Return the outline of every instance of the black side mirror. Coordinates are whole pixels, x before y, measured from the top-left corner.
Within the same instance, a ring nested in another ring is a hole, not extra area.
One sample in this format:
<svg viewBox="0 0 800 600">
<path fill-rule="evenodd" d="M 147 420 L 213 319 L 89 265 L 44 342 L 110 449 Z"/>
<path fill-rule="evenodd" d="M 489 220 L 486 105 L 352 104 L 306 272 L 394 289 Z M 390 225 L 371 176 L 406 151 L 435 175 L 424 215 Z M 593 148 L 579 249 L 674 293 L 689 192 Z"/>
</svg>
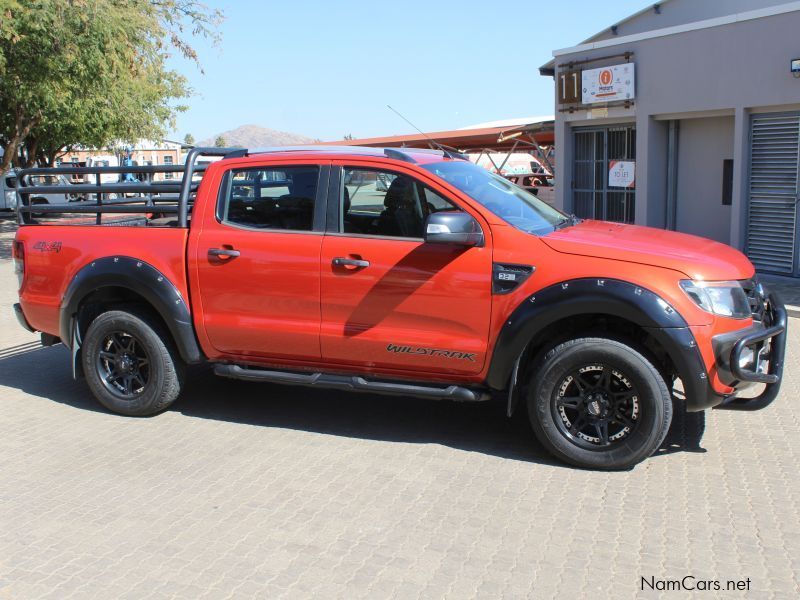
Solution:
<svg viewBox="0 0 800 600">
<path fill-rule="evenodd" d="M 433 213 L 428 216 L 425 225 L 425 243 L 441 243 L 465 246 L 482 246 L 484 242 L 484 237 L 480 226 L 474 218 L 466 212 L 454 211 L 442 211 L 444 212 Z"/>
</svg>

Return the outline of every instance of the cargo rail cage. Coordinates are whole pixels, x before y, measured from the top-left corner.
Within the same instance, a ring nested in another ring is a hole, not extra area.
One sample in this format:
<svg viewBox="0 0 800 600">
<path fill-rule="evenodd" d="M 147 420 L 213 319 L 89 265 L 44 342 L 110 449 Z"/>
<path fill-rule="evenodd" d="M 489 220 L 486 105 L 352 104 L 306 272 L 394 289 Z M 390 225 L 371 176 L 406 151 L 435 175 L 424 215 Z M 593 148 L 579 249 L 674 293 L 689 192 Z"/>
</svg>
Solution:
<svg viewBox="0 0 800 600">
<path fill-rule="evenodd" d="M 69 166 L 28 168 L 18 172 L 16 189 L 18 221 L 19 225 L 55 224 L 55 219 L 70 215 L 95 215 L 93 222 L 89 219 L 79 219 L 71 224 L 129 226 L 145 225 L 159 226 L 152 216 L 170 217 L 161 226 L 187 228 L 197 190 L 208 163 L 198 163 L 199 157 L 233 157 L 243 155 L 246 151 L 239 148 L 203 148 L 190 149 L 183 165 L 102 166 L 87 167 Z M 35 177 L 46 175 L 94 176 L 94 183 L 78 183 L 46 185 L 37 185 L 30 183 Z M 64 203 L 32 203 L 36 195 L 47 197 L 64 195 Z M 104 176 L 113 175 L 118 179 L 127 173 L 135 176 L 133 181 L 103 182 Z M 175 179 L 153 180 L 156 174 L 170 175 L 181 174 Z M 66 201 L 70 197 L 78 197 L 72 201 Z M 128 215 L 142 215 L 133 218 Z"/>
</svg>

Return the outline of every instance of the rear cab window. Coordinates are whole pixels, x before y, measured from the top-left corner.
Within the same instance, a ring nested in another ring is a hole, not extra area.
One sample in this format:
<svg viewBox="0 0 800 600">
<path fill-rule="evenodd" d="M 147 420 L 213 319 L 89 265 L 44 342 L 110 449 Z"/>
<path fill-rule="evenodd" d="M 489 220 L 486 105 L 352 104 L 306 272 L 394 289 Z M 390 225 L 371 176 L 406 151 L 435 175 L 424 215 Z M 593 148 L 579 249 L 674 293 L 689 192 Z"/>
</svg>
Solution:
<svg viewBox="0 0 800 600">
<path fill-rule="evenodd" d="M 217 208 L 217 218 L 223 224 L 260 229 L 294 231 L 313 231 L 315 207 L 319 185 L 320 167 L 316 165 L 294 166 L 257 167 L 231 170 L 225 177 Z"/>
</svg>

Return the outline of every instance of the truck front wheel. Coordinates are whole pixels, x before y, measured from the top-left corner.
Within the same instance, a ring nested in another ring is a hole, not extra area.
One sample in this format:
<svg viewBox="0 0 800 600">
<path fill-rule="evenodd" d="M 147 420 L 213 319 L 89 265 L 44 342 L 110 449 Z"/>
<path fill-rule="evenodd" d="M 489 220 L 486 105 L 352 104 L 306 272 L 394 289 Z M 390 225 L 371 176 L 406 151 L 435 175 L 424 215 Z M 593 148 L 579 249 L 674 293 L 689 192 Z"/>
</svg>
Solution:
<svg viewBox="0 0 800 600">
<path fill-rule="evenodd" d="M 111 411 L 130 416 L 144 416 L 156 414 L 166 409 L 179 395 L 182 385 L 185 368 L 166 333 L 155 318 L 143 311 L 128 311 L 114 310 L 103 313 L 93 320 L 86 333 L 82 350 L 82 366 L 89 386 L 100 403 Z"/>
<path fill-rule="evenodd" d="M 534 432 L 541 443 L 555 456 L 574 465 L 587 468 L 612 470 L 629 468 L 651 455 L 661 444 L 670 426 L 672 415 L 672 401 L 670 393 L 660 373 L 646 357 L 633 347 L 615 340 L 593 337 L 574 339 L 558 345 L 546 353 L 534 370 L 528 389 L 528 413 Z"/>
</svg>

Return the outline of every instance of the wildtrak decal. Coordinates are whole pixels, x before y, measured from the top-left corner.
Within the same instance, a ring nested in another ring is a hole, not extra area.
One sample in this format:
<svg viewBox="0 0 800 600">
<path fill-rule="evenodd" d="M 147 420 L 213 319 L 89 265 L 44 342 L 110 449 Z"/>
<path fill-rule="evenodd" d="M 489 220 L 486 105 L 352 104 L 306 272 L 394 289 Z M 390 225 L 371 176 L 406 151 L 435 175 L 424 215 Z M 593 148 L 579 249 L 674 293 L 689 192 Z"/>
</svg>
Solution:
<svg viewBox="0 0 800 600">
<path fill-rule="evenodd" d="M 405 346 L 395 345 L 391 343 L 387 345 L 387 352 L 423 355 L 434 357 L 441 356 L 439 357 L 467 360 L 475 363 L 475 353 L 469 353 L 432 348 Z"/>
</svg>

